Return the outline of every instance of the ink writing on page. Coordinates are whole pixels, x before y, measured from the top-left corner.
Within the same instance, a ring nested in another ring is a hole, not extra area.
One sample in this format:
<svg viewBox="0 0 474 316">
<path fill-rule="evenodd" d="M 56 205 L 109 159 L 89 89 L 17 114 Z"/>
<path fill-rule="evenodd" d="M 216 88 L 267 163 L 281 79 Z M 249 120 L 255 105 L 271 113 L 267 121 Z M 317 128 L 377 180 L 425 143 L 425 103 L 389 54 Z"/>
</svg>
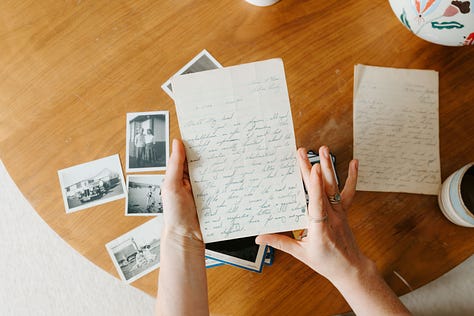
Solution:
<svg viewBox="0 0 474 316">
<path fill-rule="evenodd" d="M 306 227 L 306 207 L 301 178 L 296 159 L 296 147 L 291 113 L 282 60 L 277 59 L 174 77 L 172 81 L 175 93 L 176 106 L 181 133 L 186 149 L 190 176 L 201 228 L 205 242 L 233 239 L 267 233 L 292 230 Z"/>
<path fill-rule="evenodd" d="M 385 191 L 430 194 L 437 194 L 441 185 L 439 147 L 438 80 L 438 73 L 430 70 L 415 70 L 387 68 L 356 65 L 354 79 L 354 157 L 359 159 L 359 175 L 357 189 L 369 191 Z"/>
</svg>

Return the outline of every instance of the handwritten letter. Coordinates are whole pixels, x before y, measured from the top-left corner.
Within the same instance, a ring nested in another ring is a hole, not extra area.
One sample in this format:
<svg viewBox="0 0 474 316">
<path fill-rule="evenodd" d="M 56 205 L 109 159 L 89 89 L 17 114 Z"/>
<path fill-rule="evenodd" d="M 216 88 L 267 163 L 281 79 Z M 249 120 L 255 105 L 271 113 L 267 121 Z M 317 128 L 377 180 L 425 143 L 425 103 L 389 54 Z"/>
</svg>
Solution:
<svg viewBox="0 0 474 316">
<path fill-rule="evenodd" d="M 292 119 L 283 65 L 279 58 L 265 61 L 174 77 L 172 82 L 175 94 L 176 108 L 182 137 L 185 144 L 191 182 L 204 241 L 209 242 L 239 238 L 265 233 L 269 233 L 299 229 L 306 227 L 306 207 L 302 181 L 296 158 L 296 149 Z"/>
<path fill-rule="evenodd" d="M 439 145 L 438 92 L 438 73 L 430 70 L 415 70 L 386 68 L 356 65 L 354 76 L 354 157 L 360 160 L 357 189 L 365 191 L 385 191 L 430 194 L 437 194 L 441 184 L 440 169 Z"/>
</svg>

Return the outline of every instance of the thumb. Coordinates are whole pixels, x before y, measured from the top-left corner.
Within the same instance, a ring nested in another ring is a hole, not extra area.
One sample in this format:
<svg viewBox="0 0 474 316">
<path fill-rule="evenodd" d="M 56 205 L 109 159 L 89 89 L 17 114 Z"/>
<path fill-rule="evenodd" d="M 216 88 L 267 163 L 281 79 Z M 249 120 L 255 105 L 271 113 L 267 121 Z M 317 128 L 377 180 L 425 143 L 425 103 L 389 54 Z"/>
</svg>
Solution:
<svg viewBox="0 0 474 316">
<path fill-rule="evenodd" d="M 185 153 L 182 141 L 173 138 L 172 147 L 172 151 L 166 172 L 165 179 L 172 184 L 178 184 L 182 183 L 184 169 Z"/>
<path fill-rule="evenodd" d="M 298 258 L 301 248 L 298 242 L 294 239 L 284 235 L 274 234 L 268 234 L 266 235 L 261 235 L 257 236 L 255 242 L 260 245 L 268 245 L 274 248 L 285 252 L 293 256 Z"/>
</svg>

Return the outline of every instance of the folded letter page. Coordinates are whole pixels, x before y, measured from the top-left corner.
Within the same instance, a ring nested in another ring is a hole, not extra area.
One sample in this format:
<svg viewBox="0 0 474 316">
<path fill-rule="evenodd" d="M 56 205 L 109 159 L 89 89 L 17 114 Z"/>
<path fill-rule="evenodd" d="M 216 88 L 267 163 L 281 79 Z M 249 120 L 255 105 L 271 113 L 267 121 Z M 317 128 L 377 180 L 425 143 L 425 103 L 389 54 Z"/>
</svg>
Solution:
<svg viewBox="0 0 474 316">
<path fill-rule="evenodd" d="M 354 157 L 359 159 L 359 177 L 356 189 L 366 191 L 384 191 L 429 194 L 437 194 L 441 184 L 439 146 L 438 81 L 438 73 L 430 70 L 415 70 L 387 68 L 356 65 L 354 77 Z"/>
<path fill-rule="evenodd" d="M 301 177 L 296 158 L 296 147 L 290 106 L 283 64 L 279 58 L 265 61 L 173 77 L 172 81 L 180 130 L 186 150 L 190 178 L 202 233 L 205 243 L 210 242 L 305 228 L 306 224 L 306 204 Z"/>
</svg>

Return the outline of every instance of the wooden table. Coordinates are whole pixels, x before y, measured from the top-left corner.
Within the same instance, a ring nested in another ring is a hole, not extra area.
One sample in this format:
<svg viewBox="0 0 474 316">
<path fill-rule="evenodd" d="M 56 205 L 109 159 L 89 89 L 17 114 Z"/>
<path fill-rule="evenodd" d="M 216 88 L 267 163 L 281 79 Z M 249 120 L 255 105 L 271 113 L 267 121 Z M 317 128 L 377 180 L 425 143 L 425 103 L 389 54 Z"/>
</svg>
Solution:
<svg viewBox="0 0 474 316">
<path fill-rule="evenodd" d="M 440 74 L 440 148 L 443 179 L 474 158 L 474 50 L 469 47 L 456 48 L 442 47 L 418 39 L 405 29 L 392 12 L 387 1 L 312 1 L 284 0 L 269 8 L 254 7 L 241 0 L 197 1 L 5 1 L 0 4 L 0 154 L 9 172 L 21 190 L 44 220 L 71 246 L 106 271 L 118 276 L 103 244 L 150 219 L 124 216 L 124 201 L 120 200 L 69 215 L 65 215 L 57 174 L 58 169 L 118 153 L 125 162 L 125 113 L 152 110 L 170 110 L 171 137 L 179 137 L 179 131 L 173 102 L 160 88 L 161 84 L 205 47 L 225 66 L 277 57 L 284 60 L 298 146 L 317 149 L 321 144 L 328 144 L 337 156 L 340 175 L 345 180 L 348 162 L 352 157 L 352 105 L 353 65 L 359 63 L 371 65 L 438 70 Z M 359 192 L 348 217 L 362 250 L 374 260 L 390 285 L 399 295 L 415 289 L 440 276 L 474 253 L 474 230 L 455 226 L 445 219 L 438 208 L 436 196 L 390 193 Z M 347 311 L 349 307 L 335 289 L 324 279 L 290 256 L 277 251 L 273 266 L 265 268 L 261 275 L 227 266 L 209 269 L 208 274 L 211 311 L 218 315 L 288 314 L 296 311 L 299 315 L 328 314 Z M 157 294 L 157 271 L 132 284 L 152 295 Z M 394 273 L 401 275 L 410 286 L 404 284 Z"/>
</svg>

